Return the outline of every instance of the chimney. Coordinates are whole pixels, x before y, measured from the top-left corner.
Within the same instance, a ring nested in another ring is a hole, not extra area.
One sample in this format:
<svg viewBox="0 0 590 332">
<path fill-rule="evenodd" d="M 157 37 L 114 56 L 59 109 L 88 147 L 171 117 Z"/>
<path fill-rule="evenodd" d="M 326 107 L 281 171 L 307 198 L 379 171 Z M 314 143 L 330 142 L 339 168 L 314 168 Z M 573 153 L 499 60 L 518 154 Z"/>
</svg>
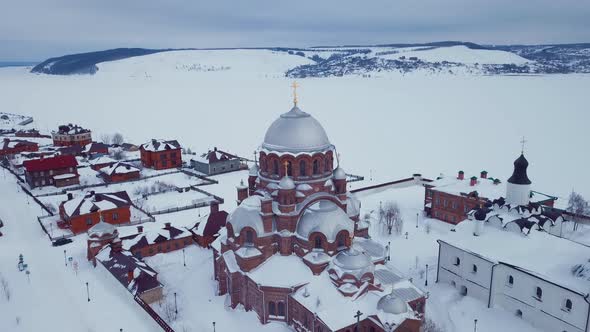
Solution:
<svg viewBox="0 0 590 332">
<path fill-rule="evenodd" d="M 132 282 L 134 278 L 134 274 L 133 270 L 129 270 L 127 273 L 127 279 L 128 283 L 131 283 Z"/>
<path fill-rule="evenodd" d="M 171 228 L 171 223 L 170 222 L 166 222 L 165 225 L 164 229 L 168 229 Z"/>
<path fill-rule="evenodd" d="M 496 178 L 496 180 L 495 178 L 493 182 L 495 186 L 496 185 L 497 185 L 501 183 L 501 181 L 500 180 Z"/>
<path fill-rule="evenodd" d="M 217 147 L 214 147 L 214 151 L 217 151 Z"/>
<path fill-rule="evenodd" d="M 73 199 L 73 193 L 67 193 L 67 199 L 68 201 Z"/>
<path fill-rule="evenodd" d="M 137 226 L 138 233 L 142 233 L 143 231 L 143 226 L 139 225 L 140 226 Z"/>
<path fill-rule="evenodd" d="M 10 142 L 10 139 L 8 138 L 4 138 L 4 142 L 6 143 Z"/>
<path fill-rule="evenodd" d="M 488 172 L 484 170 L 482 172 L 481 170 L 480 177 L 483 179 L 487 179 L 487 176 Z"/>
<path fill-rule="evenodd" d="M 470 186 L 475 186 L 477 183 L 477 177 L 473 176 L 472 176 L 470 180 Z"/>
<path fill-rule="evenodd" d="M 210 214 L 213 214 L 219 212 L 219 202 L 215 201 L 210 203 Z"/>
<path fill-rule="evenodd" d="M 462 180 L 464 180 L 464 171 L 460 170 L 458 173 L 457 179 Z"/>
</svg>

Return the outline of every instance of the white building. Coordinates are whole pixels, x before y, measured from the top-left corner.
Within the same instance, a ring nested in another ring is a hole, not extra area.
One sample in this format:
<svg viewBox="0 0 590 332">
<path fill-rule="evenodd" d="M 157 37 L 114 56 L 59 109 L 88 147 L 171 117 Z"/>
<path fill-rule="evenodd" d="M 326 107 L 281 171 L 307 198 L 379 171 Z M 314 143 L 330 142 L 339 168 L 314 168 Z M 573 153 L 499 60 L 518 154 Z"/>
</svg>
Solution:
<svg viewBox="0 0 590 332">
<path fill-rule="evenodd" d="M 572 272 L 575 266 L 587 262 L 590 257 L 590 248 L 583 245 L 542 232 L 529 237 L 506 231 L 474 221 L 459 224 L 449 241 L 439 240 L 439 261 L 436 282 L 447 283 L 455 287 L 460 294 L 477 298 L 491 307 L 502 308 L 525 320 L 535 327 L 545 331 L 558 332 L 589 332 L 590 302 L 589 296 L 590 282 L 586 276 L 578 277 Z"/>
</svg>

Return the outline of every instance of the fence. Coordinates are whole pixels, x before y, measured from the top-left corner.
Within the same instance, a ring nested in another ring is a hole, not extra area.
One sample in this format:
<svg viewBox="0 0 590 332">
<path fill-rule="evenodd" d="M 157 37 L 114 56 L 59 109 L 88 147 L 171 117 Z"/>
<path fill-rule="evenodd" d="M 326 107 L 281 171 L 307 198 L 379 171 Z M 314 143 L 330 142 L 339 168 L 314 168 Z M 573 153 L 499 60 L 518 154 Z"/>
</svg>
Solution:
<svg viewBox="0 0 590 332">
<path fill-rule="evenodd" d="M 164 319 L 160 316 L 146 303 L 138 296 L 135 296 L 134 299 L 147 314 L 166 332 L 174 332 L 174 330 L 166 323 Z"/>
<path fill-rule="evenodd" d="M 207 206 L 211 205 L 210 204 L 210 200 L 205 200 L 205 201 L 189 205 L 179 207 L 175 207 L 151 212 L 152 215 L 158 215 L 176 212 L 192 209 L 195 209 Z"/>
<path fill-rule="evenodd" d="M 409 177 L 411 178 L 406 178 L 398 180 L 382 183 L 370 186 L 360 188 L 349 191 L 352 193 L 356 193 L 374 189 L 377 189 L 407 182 L 412 182 L 416 181 L 416 177 Z M 432 180 L 424 178 L 419 178 L 418 184 L 419 183 L 432 182 Z"/>
</svg>

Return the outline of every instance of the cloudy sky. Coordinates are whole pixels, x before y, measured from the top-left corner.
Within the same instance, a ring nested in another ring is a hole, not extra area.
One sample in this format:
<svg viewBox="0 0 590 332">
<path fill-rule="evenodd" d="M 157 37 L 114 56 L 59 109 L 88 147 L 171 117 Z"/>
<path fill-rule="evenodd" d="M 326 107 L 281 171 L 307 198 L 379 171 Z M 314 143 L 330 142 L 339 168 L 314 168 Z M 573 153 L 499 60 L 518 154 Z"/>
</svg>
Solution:
<svg viewBox="0 0 590 332">
<path fill-rule="evenodd" d="M 205 48 L 210 47 L 300 46 L 440 41 L 445 40 L 458 40 L 489 44 L 590 42 L 590 1 L 586 0 L 346 0 L 317 0 L 313 1 L 261 0 L 240 1 L 208 0 L 0 0 L 0 60 L 39 60 L 64 54 L 120 47 L 170 48 L 189 47 Z"/>
</svg>

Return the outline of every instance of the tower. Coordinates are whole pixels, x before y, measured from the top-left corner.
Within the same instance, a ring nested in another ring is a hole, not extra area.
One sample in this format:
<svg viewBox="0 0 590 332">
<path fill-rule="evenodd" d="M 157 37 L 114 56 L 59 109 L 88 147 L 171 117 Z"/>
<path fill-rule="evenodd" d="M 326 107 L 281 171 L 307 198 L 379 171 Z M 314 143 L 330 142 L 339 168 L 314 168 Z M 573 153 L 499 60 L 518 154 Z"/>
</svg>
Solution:
<svg viewBox="0 0 590 332">
<path fill-rule="evenodd" d="M 521 205 L 528 205 L 530 200 L 531 182 L 527 175 L 527 170 L 529 163 L 522 152 L 521 155 L 514 162 L 514 170 L 512 176 L 507 180 L 506 197 L 506 201 L 508 204 L 516 206 Z"/>
</svg>

